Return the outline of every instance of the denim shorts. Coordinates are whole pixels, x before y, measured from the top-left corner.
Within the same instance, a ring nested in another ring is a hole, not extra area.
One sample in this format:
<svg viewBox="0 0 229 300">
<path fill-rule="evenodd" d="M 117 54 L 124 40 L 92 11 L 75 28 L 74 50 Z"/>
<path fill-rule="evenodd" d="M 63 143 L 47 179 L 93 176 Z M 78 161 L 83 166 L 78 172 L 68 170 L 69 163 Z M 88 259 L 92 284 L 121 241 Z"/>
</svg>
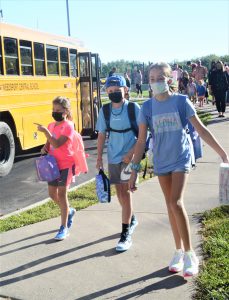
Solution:
<svg viewBox="0 0 229 300">
<path fill-rule="evenodd" d="M 189 168 L 179 168 L 181 169 L 176 169 L 172 171 L 164 173 L 155 173 L 156 176 L 164 176 L 171 175 L 173 173 L 180 173 L 189 174 L 190 170 Z"/>
</svg>

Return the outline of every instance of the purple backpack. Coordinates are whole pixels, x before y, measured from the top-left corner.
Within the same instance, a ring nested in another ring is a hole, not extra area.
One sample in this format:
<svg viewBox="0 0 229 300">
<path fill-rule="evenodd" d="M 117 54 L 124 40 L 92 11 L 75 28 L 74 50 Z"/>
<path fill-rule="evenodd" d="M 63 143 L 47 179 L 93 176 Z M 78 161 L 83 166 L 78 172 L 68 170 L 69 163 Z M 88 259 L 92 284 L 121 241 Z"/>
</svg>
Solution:
<svg viewBox="0 0 229 300">
<path fill-rule="evenodd" d="M 35 160 L 35 162 L 38 178 L 41 181 L 45 181 L 49 182 L 55 180 L 60 177 L 60 174 L 56 159 L 53 156 L 49 155 L 44 155 L 46 156 L 41 156 Z"/>
</svg>

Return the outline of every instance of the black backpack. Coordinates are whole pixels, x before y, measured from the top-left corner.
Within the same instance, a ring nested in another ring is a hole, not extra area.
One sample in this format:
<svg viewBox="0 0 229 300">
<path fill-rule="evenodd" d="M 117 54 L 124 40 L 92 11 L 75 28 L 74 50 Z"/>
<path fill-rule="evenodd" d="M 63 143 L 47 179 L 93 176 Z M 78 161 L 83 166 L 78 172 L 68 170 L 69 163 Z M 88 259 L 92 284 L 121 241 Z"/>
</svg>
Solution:
<svg viewBox="0 0 229 300">
<path fill-rule="evenodd" d="M 114 129 L 110 127 L 110 120 L 111 108 L 111 104 L 109 103 L 106 104 L 102 107 L 105 120 L 107 129 L 106 130 L 108 133 L 108 135 L 110 131 L 112 131 L 120 133 L 124 133 L 129 131 L 132 130 L 137 138 L 138 138 L 138 127 L 136 119 L 135 110 L 135 104 L 132 102 L 128 102 L 128 108 L 127 106 L 128 111 L 128 115 L 131 126 L 131 127 L 121 130 Z M 152 136 L 147 135 L 147 137 L 145 151 L 144 151 L 142 159 L 143 159 L 146 157 L 146 153 L 149 149 L 149 141 Z"/>
<path fill-rule="evenodd" d="M 102 107 L 105 120 L 107 129 L 105 130 L 109 133 L 111 131 L 117 132 L 119 133 L 123 133 L 127 132 L 131 130 L 133 131 L 136 137 L 138 137 L 138 127 L 136 119 L 135 110 L 135 105 L 133 102 L 129 102 L 128 105 L 127 110 L 128 108 L 128 115 L 131 126 L 131 127 L 122 130 L 118 130 L 110 127 L 110 122 L 111 108 L 111 104 L 109 103 L 106 104 Z"/>
</svg>

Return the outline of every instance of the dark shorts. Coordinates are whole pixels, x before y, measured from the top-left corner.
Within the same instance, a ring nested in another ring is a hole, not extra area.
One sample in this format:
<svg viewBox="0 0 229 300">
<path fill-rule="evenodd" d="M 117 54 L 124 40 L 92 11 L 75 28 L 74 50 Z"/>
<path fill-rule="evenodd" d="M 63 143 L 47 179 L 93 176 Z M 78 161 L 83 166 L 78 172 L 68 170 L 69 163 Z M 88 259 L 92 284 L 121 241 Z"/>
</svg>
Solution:
<svg viewBox="0 0 229 300">
<path fill-rule="evenodd" d="M 53 186 L 69 186 L 71 184 L 73 176 L 74 176 L 74 166 L 72 166 L 72 167 L 60 170 L 60 177 L 54 181 L 48 182 L 48 185 Z"/>
<path fill-rule="evenodd" d="M 125 168 L 129 165 L 121 161 L 121 163 L 117 164 L 108 164 L 108 170 L 110 182 L 110 184 L 117 184 L 128 183 L 131 172 L 125 172 Z M 121 173 L 123 172 L 123 174 L 121 177 Z"/>
</svg>

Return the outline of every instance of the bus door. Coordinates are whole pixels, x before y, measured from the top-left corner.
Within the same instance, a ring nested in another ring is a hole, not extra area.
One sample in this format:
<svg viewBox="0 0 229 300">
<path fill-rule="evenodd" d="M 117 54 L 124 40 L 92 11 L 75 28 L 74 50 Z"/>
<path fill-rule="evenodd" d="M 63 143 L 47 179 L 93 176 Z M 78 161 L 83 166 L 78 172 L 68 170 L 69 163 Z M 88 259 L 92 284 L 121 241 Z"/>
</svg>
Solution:
<svg viewBox="0 0 229 300">
<path fill-rule="evenodd" d="M 99 108 L 100 109 L 102 105 L 100 93 L 100 80 L 101 64 L 100 59 L 98 54 L 93 53 L 91 54 L 92 66 L 92 79 L 93 95 L 94 113 L 94 119 L 96 124 L 98 117 Z"/>
<path fill-rule="evenodd" d="M 92 76 L 92 72 L 91 53 L 90 52 L 87 52 L 83 53 L 78 53 L 79 61 L 79 69 L 80 85 L 81 101 L 80 105 L 82 116 L 82 130 L 81 134 L 85 136 L 86 135 L 92 136 L 93 135 L 95 130 L 95 126 L 93 110 L 93 93 Z"/>
</svg>

